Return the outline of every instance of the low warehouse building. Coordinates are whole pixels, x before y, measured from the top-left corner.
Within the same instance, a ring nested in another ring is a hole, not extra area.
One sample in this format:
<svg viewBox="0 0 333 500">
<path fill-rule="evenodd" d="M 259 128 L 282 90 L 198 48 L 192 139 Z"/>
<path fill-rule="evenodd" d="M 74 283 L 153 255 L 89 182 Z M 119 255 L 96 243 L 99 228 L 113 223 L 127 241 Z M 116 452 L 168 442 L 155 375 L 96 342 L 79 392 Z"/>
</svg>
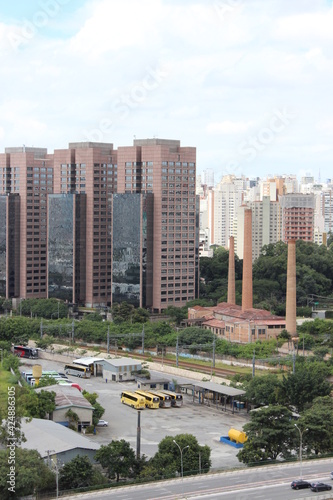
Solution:
<svg viewBox="0 0 333 500">
<path fill-rule="evenodd" d="M 92 425 L 93 412 L 94 408 L 89 402 L 81 393 L 77 388 L 69 386 L 54 385 L 36 389 L 36 392 L 42 391 L 55 392 L 55 400 L 56 408 L 49 419 L 68 427 L 72 418 L 65 416 L 70 409 L 78 416 L 78 422 L 71 422 L 76 425 L 79 432 L 83 428 Z"/>
<path fill-rule="evenodd" d="M 26 439 L 20 446 L 25 449 L 32 450 L 37 450 L 44 459 L 49 461 L 53 460 L 58 466 L 67 463 L 77 456 L 88 456 L 89 460 L 93 463 L 95 462 L 94 457 L 100 446 L 99 444 L 91 441 L 81 434 L 49 420 L 39 419 L 34 418 L 30 421 L 24 418 L 22 421 L 22 430 Z"/>
<path fill-rule="evenodd" d="M 103 370 L 103 378 L 107 381 L 114 381 L 118 382 L 131 380 L 135 380 L 135 373 L 141 370 L 142 366 L 141 362 L 132 358 L 122 357 L 123 358 L 118 358 L 102 360 L 97 363 L 102 366 Z"/>
</svg>

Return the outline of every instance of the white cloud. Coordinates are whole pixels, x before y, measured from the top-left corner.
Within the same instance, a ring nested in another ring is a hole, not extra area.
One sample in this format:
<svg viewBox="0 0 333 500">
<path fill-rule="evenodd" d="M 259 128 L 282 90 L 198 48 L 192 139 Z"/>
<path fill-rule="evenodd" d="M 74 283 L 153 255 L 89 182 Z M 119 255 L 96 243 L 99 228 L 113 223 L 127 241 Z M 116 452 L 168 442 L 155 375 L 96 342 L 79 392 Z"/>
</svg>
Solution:
<svg viewBox="0 0 333 500">
<path fill-rule="evenodd" d="M 213 122 L 208 124 L 206 128 L 208 134 L 237 134 L 246 132 L 253 126 L 253 122 L 242 122 L 225 121 L 221 122 Z"/>
<path fill-rule="evenodd" d="M 290 2 L 259 0 L 244 1 L 168 0 L 86 0 L 78 12 L 66 15 L 66 5 L 61 12 L 17 49 L 10 45 L 8 34 L 19 29 L 20 18 L 15 26 L 0 22 L 0 52 L 3 60 L 0 69 L 2 88 L 0 100 L 1 126 L 0 140 L 1 148 L 21 143 L 47 146 L 51 149 L 66 146 L 69 141 L 84 140 L 86 131 L 96 131 L 115 146 L 129 144 L 133 136 L 179 138 L 184 145 L 197 147 L 199 171 L 209 166 L 219 169 L 237 156 L 237 145 L 251 133 L 257 134 L 275 109 L 296 109 L 298 116 L 288 128 L 257 157 L 255 163 L 241 165 L 242 172 L 260 176 L 265 170 L 298 170 L 301 163 L 310 171 L 312 163 L 329 171 L 333 162 L 331 147 L 333 108 L 331 97 L 332 66 L 332 11 L 323 0 L 294 0 Z M 161 71 L 165 74 L 148 91 L 144 82 L 151 71 Z M 57 37 L 48 30 L 55 26 L 59 33 L 62 22 L 67 27 L 64 32 L 76 32 L 66 38 Z M 217 9 L 224 5 L 234 7 L 222 13 Z M 123 107 L 123 113 L 119 112 L 119 102 Z M 327 148 L 315 151 L 318 145 Z M 140 88 L 143 98 L 138 98 Z M 104 127 L 111 121 L 112 127 Z"/>
</svg>

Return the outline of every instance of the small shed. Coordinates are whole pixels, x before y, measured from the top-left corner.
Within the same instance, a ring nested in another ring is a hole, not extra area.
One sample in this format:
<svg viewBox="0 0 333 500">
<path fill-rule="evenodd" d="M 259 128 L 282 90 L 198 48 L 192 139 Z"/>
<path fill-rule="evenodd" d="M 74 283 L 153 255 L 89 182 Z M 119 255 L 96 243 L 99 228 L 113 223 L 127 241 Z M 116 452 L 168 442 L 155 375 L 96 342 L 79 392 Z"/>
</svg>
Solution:
<svg viewBox="0 0 333 500">
<path fill-rule="evenodd" d="M 103 377 L 106 381 L 113 381 L 118 382 L 131 380 L 135 380 L 135 372 L 141 371 L 142 367 L 141 362 L 135 359 L 127 357 L 123 357 L 121 358 L 117 358 L 101 360 L 97 363 L 102 366 L 103 372 Z"/>
<path fill-rule="evenodd" d="M 169 390 L 170 388 L 170 384 L 169 380 L 165 379 L 142 379 L 138 378 L 137 382 L 138 386 L 139 389 L 146 390 L 146 391 L 153 390 Z"/>
</svg>

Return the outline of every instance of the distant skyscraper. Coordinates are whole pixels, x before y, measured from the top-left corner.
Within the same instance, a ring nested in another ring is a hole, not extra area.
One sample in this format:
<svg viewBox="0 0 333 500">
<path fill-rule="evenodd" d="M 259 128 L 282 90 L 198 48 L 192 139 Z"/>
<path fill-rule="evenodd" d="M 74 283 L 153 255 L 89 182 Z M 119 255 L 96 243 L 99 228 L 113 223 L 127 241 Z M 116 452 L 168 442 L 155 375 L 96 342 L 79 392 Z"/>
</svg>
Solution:
<svg viewBox="0 0 333 500">
<path fill-rule="evenodd" d="M 207 185 L 207 187 L 214 187 L 214 171 L 212 168 L 208 168 L 203 171 L 203 184 Z"/>
<path fill-rule="evenodd" d="M 282 196 L 279 199 L 282 209 L 282 237 L 284 242 L 286 243 L 290 240 L 296 240 L 300 239 L 306 241 L 313 241 L 314 237 L 314 219 L 315 199 L 313 194 L 304 195 L 299 193 L 295 193 Z"/>
</svg>

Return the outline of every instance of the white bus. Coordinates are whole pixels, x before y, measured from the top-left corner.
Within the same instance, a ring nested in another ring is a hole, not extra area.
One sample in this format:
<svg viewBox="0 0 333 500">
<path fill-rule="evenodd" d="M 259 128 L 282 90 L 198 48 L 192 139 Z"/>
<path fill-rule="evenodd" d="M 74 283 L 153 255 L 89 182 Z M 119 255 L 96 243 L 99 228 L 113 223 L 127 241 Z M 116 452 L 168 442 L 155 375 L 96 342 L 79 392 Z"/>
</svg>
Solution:
<svg viewBox="0 0 333 500">
<path fill-rule="evenodd" d="M 91 374 L 90 370 L 89 368 L 73 364 L 69 364 L 65 365 L 64 370 L 66 374 L 76 376 L 82 378 L 90 378 Z"/>
</svg>

